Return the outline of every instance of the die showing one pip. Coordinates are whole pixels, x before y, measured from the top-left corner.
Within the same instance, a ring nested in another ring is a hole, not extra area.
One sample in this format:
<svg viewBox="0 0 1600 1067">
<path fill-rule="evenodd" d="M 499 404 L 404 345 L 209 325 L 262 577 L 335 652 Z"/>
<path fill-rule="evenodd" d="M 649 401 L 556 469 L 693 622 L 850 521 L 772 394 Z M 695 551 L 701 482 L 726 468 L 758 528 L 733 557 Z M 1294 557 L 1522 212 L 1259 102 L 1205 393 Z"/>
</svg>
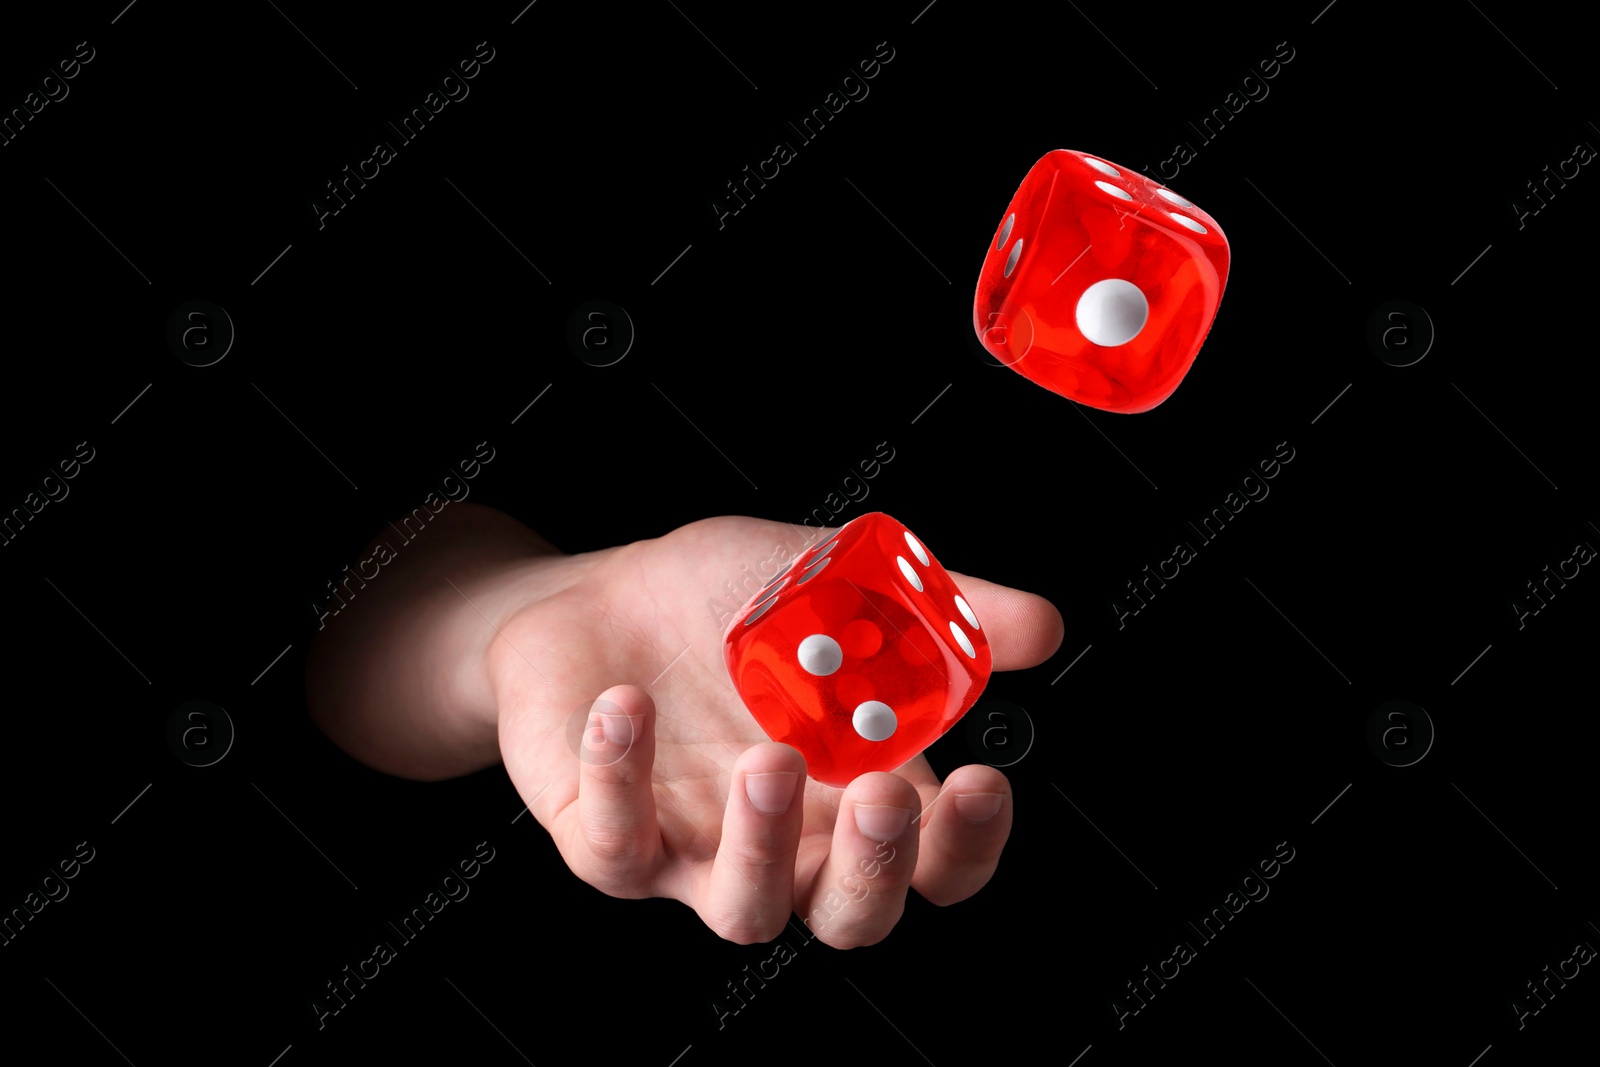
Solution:
<svg viewBox="0 0 1600 1067">
<path fill-rule="evenodd" d="M 828 539 L 800 554 L 788 569 L 773 578 L 731 621 L 723 638 L 726 661 L 735 688 L 768 737 L 798 749 L 806 759 L 809 777 L 840 788 L 864 772 L 894 770 L 930 746 L 968 711 L 986 686 L 993 664 L 986 636 L 972 608 L 943 567 L 906 527 L 883 513 L 868 513 L 850 522 Z"/>
<path fill-rule="evenodd" d="M 1216 221 L 1185 198 L 1132 170 L 1081 152 L 1056 149 L 1032 166 L 1007 208 L 988 247 L 975 294 L 974 328 L 988 353 L 1040 385 L 1087 406 L 1120 413 L 1144 412 L 1165 401 L 1183 379 L 1211 328 L 1225 288 L 1230 260 L 1228 243 Z"/>
</svg>

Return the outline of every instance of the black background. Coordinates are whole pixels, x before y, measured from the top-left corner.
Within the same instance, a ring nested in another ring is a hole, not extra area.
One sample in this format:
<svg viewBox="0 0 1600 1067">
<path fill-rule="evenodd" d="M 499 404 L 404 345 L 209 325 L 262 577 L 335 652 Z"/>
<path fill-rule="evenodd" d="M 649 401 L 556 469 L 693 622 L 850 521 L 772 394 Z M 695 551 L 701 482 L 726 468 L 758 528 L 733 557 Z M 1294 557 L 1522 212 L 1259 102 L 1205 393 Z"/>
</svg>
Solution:
<svg viewBox="0 0 1600 1067">
<path fill-rule="evenodd" d="M 1447 4 L 1424 17 L 1354 0 L 1262 12 L 913 2 L 891 6 L 519 5 L 211 5 L 113 1 L 8 24 L 0 42 L 6 112 L 85 39 L 96 57 L 0 154 L 8 335 L 0 506 L 9 514 L 81 440 L 95 457 L 0 553 L 8 638 L 1 908 L 8 913 L 83 841 L 96 858 L 0 952 L 7 1043 L 85 1064 L 418 1062 L 432 1048 L 478 1063 L 819 1061 L 1136 1063 L 1185 1054 L 1309 1064 L 1542 1062 L 1591 1034 L 1600 982 L 1586 967 L 1520 1029 L 1511 1002 L 1583 940 L 1600 945 L 1593 867 L 1593 603 L 1589 567 L 1519 626 L 1512 599 L 1585 540 L 1599 545 L 1590 409 L 1593 213 L 1588 166 L 1518 225 L 1524 183 L 1599 140 L 1588 43 L 1532 6 Z M 409 510 L 482 440 L 497 451 L 472 490 L 573 552 L 623 543 L 719 513 L 801 521 L 883 440 L 896 455 L 839 521 L 878 508 L 916 529 L 952 568 L 1047 595 L 1067 622 L 1061 651 L 1040 668 L 994 677 L 984 698 L 1015 703 L 1004 745 L 974 752 L 962 725 L 928 752 L 938 772 L 984 757 L 1011 764 L 1016 829 L 995 879 L 978 897 L 944 910 L 915 898 L 886 942 L 846 953 L 813 943 L 721 1026 L 710 1002 L 773 950 L 721 942 L 679 903 L 611 901 L 570 874 L 499 768 L 440 785 L 396 781 L 352 763 L 307 722 L 302 674 L 316 594 L 387 520 Z M 1002 208 L 1035 159 L 1063 146 L 1154 169 L 1180 139 L 1198 149 L 1171 184 L 1223 223 L 1234 258 L 1222 309 L 1199 360 L 1168 403 L 1136 417 L 1086 410 L 982 359 L 971 330 L 972 285 Z M 310 1002 L 482 840 L 496 856 L 460 900 L 320 1030 Z M 1270 489 L 1121 629 L 1111 601 L 1283 441 L 1295 452 Z M 895 52 L 869 89 L 722 228 L 710 202 L 885 40 Z M 320 229 L 310 203 L 483 40 L 495 57 L 443 113 Z M 1121 1028 L 1113 1002 L 1283 841 L 1295 852 L 1259 900 Z M 621 363 L 587 366 L 564 341 L 571 311 L 592 298 L 626 307 L 638 337 Z M 198 369 L 167 347 L 167 317 L 195 298 L 224 306 L 238 334 L 226 359 Z M 222 705 L 238 733 L 221 763 L 188 767 L 167 746 L 167 718 L 192 698 Z M 1425 307 L 1438 336 L 1421 363 L 1391 367 L 1366 342 L 1369 315 L 1397 298 Z M 1368 717 L 1392 698 L 1424 707 L 1437 735 L 1420 763 L 1389 767 L 1366 743 Z M 1211 144 L 1189 130 L 1283 42 L 1294 57 Z"/>
</svg>

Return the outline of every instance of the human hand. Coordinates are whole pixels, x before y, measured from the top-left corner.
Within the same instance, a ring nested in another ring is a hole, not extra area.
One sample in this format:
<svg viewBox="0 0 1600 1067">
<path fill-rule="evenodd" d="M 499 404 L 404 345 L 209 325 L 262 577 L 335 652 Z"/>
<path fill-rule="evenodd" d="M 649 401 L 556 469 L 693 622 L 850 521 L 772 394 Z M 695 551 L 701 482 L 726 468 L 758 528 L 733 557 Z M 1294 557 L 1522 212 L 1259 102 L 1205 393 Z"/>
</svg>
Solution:
<svg viewBox="0 0 1600 1067">
<path fill-rule="evenodd" d="M 689 905 L 717 935 L 742 944 L 772 940 L 796 912 L 824 942 L 843 949 L 884 939 L 903 913 L 908 887 L 941 906 L 967 899 L 990 880 L 1010 831 L 1013 801 L 1006 776 L 983 764 L 960 767 L 942 785 L 921 755 L 893 772 L 866 773 L 841 790 L 808 779 L 800 752 L 767 739 L 727 677 L 720 627 L 706 605 L 707 592 L 793 534 L 786 524 L 730 516 L 691 523 L 663 537 L 581 556 L 549 558 L 540 566 L 570 570 L 537 583 L 558 590 L 510 610 L 489 650 L 490 678 L 497 699 L 500 751 L 511 779 L 574 873 L 608 895 L 626 898 L 669 897 Z M 952 574 L 984 622 L 997 671 L 1040 664 L 1058 649 L 1064 628 L 1058 611 L 1038 596 Z"/>
</svg>

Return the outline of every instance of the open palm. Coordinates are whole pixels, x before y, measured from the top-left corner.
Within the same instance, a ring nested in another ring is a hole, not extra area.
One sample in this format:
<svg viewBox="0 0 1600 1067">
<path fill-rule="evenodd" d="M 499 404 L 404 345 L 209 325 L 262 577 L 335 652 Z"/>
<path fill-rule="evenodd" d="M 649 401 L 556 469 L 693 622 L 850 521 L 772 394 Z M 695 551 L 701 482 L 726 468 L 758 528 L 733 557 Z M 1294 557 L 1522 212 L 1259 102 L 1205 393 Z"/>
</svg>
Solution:
<svg viewBox="0 0 1600 1067">
<path fill-rule="evenodd" d="M 731 685 L 723 656 L 721 625 L 709 604 L 732 578 L 796 539 L 795 529 L 782 523 L 731 517 L 698 521 L 657 539 L 550 562 L 573 570 L 559 592 L 514 611 L 490 652 L 498 689 L 500 750 L 512 780 L 575 874 L 613 897 L 671 897 L 690 905 L 717 935 L 743 944 L 771 940 L 797 911 L 822 941 L 841 948 L 875 943 L 888 934 L 902 912 L 908 886 L 939 905 L 970 897 L 991 878 L 1011 825 L 1011 794 L 1004 775 L 982 764 L 960 768 L 942 786 L 921 755 L 892 773 L 866 773 L 841 790 L 808 779 L 798 751 L 768 740 Z M 989 634 L 996 670 L 1033 666 L 1052 655 L 1061 641 L 1061 616 L 1042 598 L 954 574 Z"/>
</svg>

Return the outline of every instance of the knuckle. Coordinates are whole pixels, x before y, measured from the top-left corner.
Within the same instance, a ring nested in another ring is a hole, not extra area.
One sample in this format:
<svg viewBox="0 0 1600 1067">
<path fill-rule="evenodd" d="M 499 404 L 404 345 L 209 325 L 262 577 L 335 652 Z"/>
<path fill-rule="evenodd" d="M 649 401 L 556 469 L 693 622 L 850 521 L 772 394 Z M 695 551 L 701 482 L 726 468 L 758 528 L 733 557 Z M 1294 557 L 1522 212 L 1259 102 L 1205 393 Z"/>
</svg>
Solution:
<svg viewBox="0 0 1600 1067">
<path fill-rule="evenodd" d="M 585 763 L 584 773 L 591 787 L 598 787 L 605 792 L 621 795 L 630 794 L 647 780 L 648 769 L 639 767 L 635 761 L 620 755 L 603 763 Z"/>
<path fill-rule="evenodd" d="M 722 912 L 701 916 L 706 924 L 719 938 L 741 945 L 765 943 L 779 936 L 785 920 L 738 912 Z"/>
<path fill-rule="evenodd" d="M 612 867 L 629 866 L 643 855 L 645 847 L 644 837 L 634 831 L 597 828 L 590 827 L 586 834 L 586 841 L 591 854 L 604 865 Z"/>
<path fill-rule="evenodd" d="M 634 869 L 591 860 L 576 872 L 584 882 L 607 896 L 620 899 L 638 899 L 649 895 L 648 888 Z"/>
<path fill-rule="evenodd" d="M 903 916 L 905 903 L 902 899 L 891 908 L 886 901 L 876 912 L 862 915 L 857 921 L 844 923 L 827 923 L 818 929 L 818 937 L 832 947 L 843 950 L 873 946 L 885 940 Z"/>
<path fill-rule="evenodd" d="M 819 939 L 833 948 L 843 951 L 872 946 L 882 941 L 887 935 L 888 931 L 870 931 L 855 929 L 828 931 L 819 934 Z"/>
<path fill-rule="evenodd" d="M 758 839 L 748 839 L 724 844 L 723 848 L 738 865 L 748 871 L 759 871 L 780 870 L 794 863 L 794 850 L 777 841 Z"/>
</svg>

